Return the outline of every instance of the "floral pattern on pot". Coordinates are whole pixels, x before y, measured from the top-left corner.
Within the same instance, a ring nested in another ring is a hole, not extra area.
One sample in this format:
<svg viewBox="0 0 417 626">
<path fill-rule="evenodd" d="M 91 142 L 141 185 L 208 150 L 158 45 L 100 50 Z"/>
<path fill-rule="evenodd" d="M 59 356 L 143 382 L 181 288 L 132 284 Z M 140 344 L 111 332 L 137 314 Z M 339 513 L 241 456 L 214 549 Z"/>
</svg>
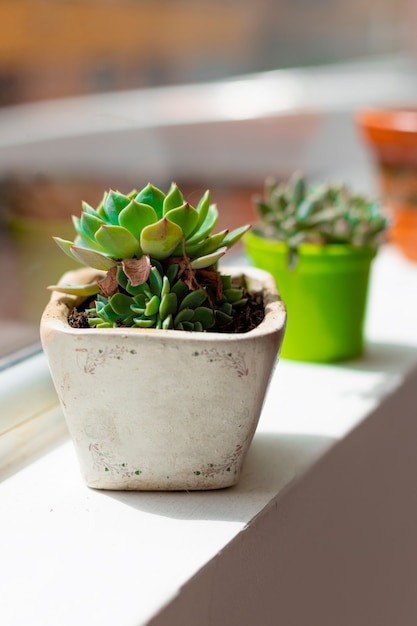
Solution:
<svg viewBox="0 0 417 626">
<path fill-rule="evenodd" d="M 235 354 L 224 352 L 226 351 L 221 352 L 216 349 L 206 350 L 202 350 L 202 354 L 206 356 L 209 362 L 214 362 L 219 363 L 221 367 L 233 370 L 237 373 L 238 377 L 243 377 L 248 376 L 249 371 L 245 361 L 244 355 L 239 351 Z"/>
<path fill-rule="evenodd" d="M 76 349 L 80 357 L 80 366 L 86 374 L 95 375 L 97 368 L 107 363 L 109 359 L 115 359 L 120 360 L 123 354 L 130 352 L 131 354 L 135 354 L 135 350 L 129 350 L 127 347 L 116 346 L 112 349 L 106 348 L 101 348 L 95 351 L 89 351 L 85 348 Z"/>
<path fill-rule="evenodd" d="M 89 449 L 91 453 L 94 467 L 99 471 L 109 472 L 112 474 L 117 474 L 125 478 L 130 478 L 134 476 L 138 476 L 143 472 L 140 470 L 128 470 L 128 463 L 121 463 L 115 460 L 114 455 L 110 452 L 103 451 L 99 443 L 89 444 Z"/>
</svg>

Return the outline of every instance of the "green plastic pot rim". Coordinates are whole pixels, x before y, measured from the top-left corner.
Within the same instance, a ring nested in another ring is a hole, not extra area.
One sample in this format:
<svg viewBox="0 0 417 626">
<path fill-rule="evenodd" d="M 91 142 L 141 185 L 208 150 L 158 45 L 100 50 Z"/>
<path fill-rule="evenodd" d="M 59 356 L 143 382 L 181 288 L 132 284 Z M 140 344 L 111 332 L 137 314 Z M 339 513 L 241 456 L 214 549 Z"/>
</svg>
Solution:
<svg viewBox="0 0 417 626">
<path fill-rule="evenodd" d="M 348 244 L 339 243 L 322 245 L 320 244 L 304 243 L 297 246 L 296 251 L 300 257 L 320 257 L 328 256 L 349 257 L 353 256 L 367 258 L 374 258 L 378 250 L 376 246 L 355 246 Z M 276 253 L 280 253 L 287 256 L 289 252 L 289 245 L 285 242 L 266 238 L 249 231 L 245 236 L 248 242 L 252 241 L 262 247 L 272 250 Z"/>
</svg>

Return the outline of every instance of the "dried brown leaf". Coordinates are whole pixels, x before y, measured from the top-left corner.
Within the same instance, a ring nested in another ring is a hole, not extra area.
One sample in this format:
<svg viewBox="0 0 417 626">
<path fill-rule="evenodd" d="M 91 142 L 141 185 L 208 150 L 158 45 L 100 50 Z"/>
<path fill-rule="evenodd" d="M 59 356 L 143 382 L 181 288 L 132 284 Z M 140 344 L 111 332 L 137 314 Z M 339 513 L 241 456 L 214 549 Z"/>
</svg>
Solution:
<svg viewBox="0 0 417 626">
<path fill-rule="evenodd" d="M 145 283 L 148 279 L 150 273 L 151 267 L 150 258 L 148 255 L 144 255 L 138 259 L 126 259 L 122 260 L 122 264 L 123 270 L 133 286 L 136 286 Z"/>
<path fill-rule="evenodd" d="M 223 286 L 220 274 L 219 273 L 214 266 L 211 266 L 203 269 L 197 270 L 196 275 L 196 279 L 198 283 L 202 283 L 206 285 L 210 285 L 214 291 L 216 300 L 220 300 L 223 295 Z"/>
<path fill-rule="evenodd" d="M 117 266 L 114 266 L 109 270 L 104 278 L 98 282 L 99 288 L 100 286 L 100 291 L 102 295 L 108 298 L 110 297 L 119 291 L 118 283 L 116 278 L 117 270 Z"/>
<path fill-rule="evenodd" d="M 197 282 L 195 277 L 196 271 L 191 268 L 190 262 L 187 257 L 181 256 L 183 257 L 173 257 L 168 261 L 168 265 L 174 264 L 178 264 L 178 271 L 177 276 L 183 280 L 183 281 L 191 291 L 196 290 L 200 288 L 200 286 Z"/>
</svg>

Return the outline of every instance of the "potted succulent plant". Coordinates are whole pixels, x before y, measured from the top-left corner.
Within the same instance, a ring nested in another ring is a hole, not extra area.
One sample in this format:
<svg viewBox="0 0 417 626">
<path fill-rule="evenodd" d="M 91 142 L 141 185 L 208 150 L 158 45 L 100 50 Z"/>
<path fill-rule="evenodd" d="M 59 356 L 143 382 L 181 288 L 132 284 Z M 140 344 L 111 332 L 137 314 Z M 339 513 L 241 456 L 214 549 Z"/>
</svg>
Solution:
<svg viewBox="0 0 417 626">
<path fill-rule="evenodd" d="M 266 180 L 264 196 L 254 198 L 260 220 L 244 238 L 246 252 L 253 264 L 273 274 L 288 311 L 288 323 L 281 353 L 284 358 L 316 362 L 330 362 L 358 357 L 363 351 L 363 333 L 370 268 L 387 227 L 387 220 L 378 203 L 362 195 L 353 195 L 346 185 L 331 185 L 324 183 L 307 183 L 302 174 L 296 172 L 289 181 L 280 183 L 271 179 Z"/>
<path fill-rule="evenodd" d="M 219 213 L 207 190 L 195 208 L 186 202 L 177 184 L 172 184 L 167 194 L 150 184 L 126 194 L 109 190 L 97 208 L 83 203 L 81 217 L 73 219 L 76 235 L 75 241 L 54 238 L 67 255 L 87 266 L 68 273 L 56 284 L 41 321 L 41 340 L 77 453 L 84 479 L 89 486 L 98 488 L 147 490 L 208 489 L 231 486 L 238 481 L 244 459 L 254 434 L 268 385 L 277 360 L 285 328 L 286 312 L 271 275 L 255 268 L 229 268 L 225 275 L 219 269 L 219 259 L 244 235 L 249 226 L 213 233 Z"/>
</svg>

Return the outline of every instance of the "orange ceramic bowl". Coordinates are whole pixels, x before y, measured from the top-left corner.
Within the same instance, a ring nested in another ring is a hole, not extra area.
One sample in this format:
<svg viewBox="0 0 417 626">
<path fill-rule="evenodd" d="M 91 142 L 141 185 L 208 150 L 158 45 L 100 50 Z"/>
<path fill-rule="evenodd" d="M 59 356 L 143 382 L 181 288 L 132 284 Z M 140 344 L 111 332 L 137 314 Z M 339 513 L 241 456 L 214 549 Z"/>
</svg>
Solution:
<svg viewBox="0 0 417 626">
<path fill-rule="evenodd" d="M 384 163 L 417 165 L 417 105 L 399 105 L 387 107 L 369 107 L 359 110 L 356 114 L 356 122 L 364 139 L 372 149 L 378 159 Z"/>
<path fill-rule="evenodd" d="M 389 234 L 390 240 L 400 248 L 407 258 L 417 261 L 417 105 L 400 105 L 387 107 L 367 107 L 356 112 L 356 123 L 364 141 L 375 158 L 380 198 L 387 211 L 391 215 L 392 223 Z"/>
</svg>

